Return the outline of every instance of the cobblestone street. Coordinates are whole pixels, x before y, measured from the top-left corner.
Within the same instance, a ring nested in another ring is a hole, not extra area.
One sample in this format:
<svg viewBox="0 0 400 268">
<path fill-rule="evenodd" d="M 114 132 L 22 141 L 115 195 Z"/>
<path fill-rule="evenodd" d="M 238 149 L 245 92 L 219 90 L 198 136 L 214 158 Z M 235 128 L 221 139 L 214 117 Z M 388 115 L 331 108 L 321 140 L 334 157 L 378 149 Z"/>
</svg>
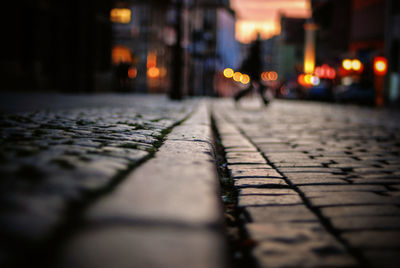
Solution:
<svg viewBox="0 0 400 268">
<path fill-rule="evenodd" d="M 247 220 L 245 229 L 256 244 L 252 252 L 261 267 L 347 267 L 352 266 L 397 267 L 400 259 L 400 128 L 399 113 L 349 106 L 301 102 L 275 102 L 267 108 L 259 108 L 260 103 L 253 100 L 244 103 L 241 108 L 235 109 L 230 101 L 220 101 L 214 104 L 215 116 L 226 154 L 227 167 L 234 181 L 234 185 L 239 188 L 238 206 L 244 209 Z"/>
<path fill-rule="evenodd" d="M 257 267 L 397 267 L 400 259 L 400 111 L 309 102 L 275 100 L 265 109 L 256 99 L 247 98 L 237 108 L 231 99 L 198 99 L 173 102 L 162 96 L 128 95 L 24 95 L 4 95 L 1 100 L 0 128 L 0 224 L 0 267 L 18 267 L 36 262 L 42 267 L 158 267 L 229 267 L 221 198 L 215 161 L 216 157 L 211 126 L 212 117 L 228 162 L 219 164 L 229 173 L 231 184 L 237 191 L 237 204 L 246 241 L 251 241 L 248 250 Z"/>
<path fill-rule="evenodd" d="M 1 206 L 2 212 L 0 216 L 2 241 L 0 245 L 0 251 L 7 257 L 22 250 L 31 251 L 30 242 L 39 241 L 52 235 L 54 228 L 62 225 L 64 221 L 69 220 L 66 214 L 76 207 L 81 207 L 101 193 L 109 191 L 135 167 L 153 155 L 165 136 L 173 126 L 186 118 L 193 110 L 195 103 L 191 101 L 179 103 L 168 102 L 165 97 L 130 96 L 114 95 L 80 96 L 34 95 L 13 95 L 2 98 L 3 113 L 0 118 L 0 146 Z"/>
</svg>

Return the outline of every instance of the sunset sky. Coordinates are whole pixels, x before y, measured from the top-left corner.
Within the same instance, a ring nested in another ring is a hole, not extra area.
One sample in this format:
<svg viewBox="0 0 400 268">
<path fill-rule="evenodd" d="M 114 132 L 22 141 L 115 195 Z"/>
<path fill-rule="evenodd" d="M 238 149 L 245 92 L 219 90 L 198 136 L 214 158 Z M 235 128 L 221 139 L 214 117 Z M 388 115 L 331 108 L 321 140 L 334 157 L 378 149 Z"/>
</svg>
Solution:
<svg viewBox="0 0 400 268">
<path fill-rule="evenodd" d="M 302 18 L 310 17 L 311 13 L 309 0 L 231 0 L 231 7 L 235 10 L 237 15 L 236 32 L 236 38 L 242 42 L 247 43 L 256 37 L 256 32 L 260 32 L 263 38 L 268 38 L 280 32 L 279 17 L 279 13 L 283 13 L 287 16 L 294 17 L 304 17 Z"/>
</svg>

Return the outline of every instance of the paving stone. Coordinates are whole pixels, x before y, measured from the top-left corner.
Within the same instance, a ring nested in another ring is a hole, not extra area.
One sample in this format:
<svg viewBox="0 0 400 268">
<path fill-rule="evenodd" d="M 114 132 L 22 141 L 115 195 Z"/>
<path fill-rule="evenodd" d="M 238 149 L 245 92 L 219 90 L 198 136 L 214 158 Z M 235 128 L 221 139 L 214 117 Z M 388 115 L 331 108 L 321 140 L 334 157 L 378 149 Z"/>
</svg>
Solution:
<svg viewBox="0 0 400 268">
<path fill-rule="evenodd" d="M 290 174 L 289 179 L 292 184 L 296 186 L 309 185 L 344 185 L 342 184 L 348 185 L 348 183 L 346 180 L 337 178 L 329 177 L 312 178 L 306 177 L 302 178 L 302 177 L 293 178 Z"/>
<path fill-rule="evenodd" d="M 257 178 L 261 178 L 259 177 L 268 178 L 272 177 L 277 178 L 282 178 L 282 177 L 276 170 L 272 169 L 247 169 L 243 170 L 239 169 L 236 169 L 231 171 L 231 176 L 236 179 L 245 178 L 250 178 L 248 177 Z"/>
<path fill-rule="evenodd" d="M 378 195 L 374 193 L 370 192 L 324 192 L 324 196 L 318 193 L 313 197 L 311 196 L 313 192 L 309 192 L 308 195 L 310 197 L 310 201 L 313 206 L 321 207 L 322 206 L 329 206 L 352 205 L 377 205 L 384 204 L 391 205 L 400 203 L 400 199 L 391 197 Z"/>
<path fill-rule="evenodd" d="M 280 222 L 315 222 L 318 220 L 314 213 L 313 213 L 307 208 L 303 205 L 292 205 L 288 206 L 273 206 L 251 207 L 246 207 L 246 211 L 251 218 L 253 222 L 257 223 L 261 223 L 265 222 L 268 223 L 273 222 L 271 223 Z"/>
<path fill-rule="evenodd" d="M 353 246 L 362 249 L 382 249 L 380 250 L 387 249 L 400 249 L 400 231 L 360 231 L 358 232 L 344 232 L 341 236 L 345 239 Z"/>
<path fill-rule="evenodd" d="M 245 178 L 241 179 L 238 179 L 234 180 L 234 186 L 239 188 L 246 187 L 257 187 L 272 188 L 289 187 L 285 180 L 278 178 L 265 178 L 261 179 L 249 178 Z"/>
<path fill-rule="evenodd" d="M 241 163 L 250 164 L 261 164 L 266 163 L 266 160 L 260 156 L 256 156 L 258 157 L 243 157 L 227 158 L 228 163 L 231 164 L 243 164 Z"/>
<path fill-rule="evenodd" d="M 377 251 L 399 249 L 397 233 L 399 212 L 400 180 L 398 146 L 399 134 L 398 112 L 346 106 L 328 104 L 274 101 L 267 109 L 257 109 L 257 102 L 244 100 L 239 104 L 245 108 L 234 109 L 231 102 L 219 101 L 219 105 L 215 107 L 215 112 L 223 122 L 229 122 L 246 135 L 265 156 L 268 162 L 289 180 L 290 187 L 274 194 L 273 189 L 247 185 L 239 190 L 239 194 L 243 200 L 260 204 L 261 197 L 266 198 L 287 196 L 286 191 L 295 186 L 303 194 L 308 203 L 319 210 L 322 216 L 330 220 L 335 233 L 342 233 L 351 248 L 359 250 L 373 267 L 381 267 L 378 260 L 385 257 Z M 340 267 L 363 266 L 353 258 L 348 259 L 332 257 L 317 258 L 293 242 L 289 246 L 273 240 L 268 236 L 264 237 L 250 231 L 250 235 L 257 243 L 253 253 L 260 267 Z M 300 215 L 290 211 L 279 213 L 279 209 L 303 206 L 291 205 L 257 206 L 244 208 L 253 221 L 265 223 L 274 223 L 280 230 L 270 226 L 261 231 L 275 235 L 290 233 L 301 226 L 307 229 L 306 225 L 293 225 L 297 218 L 286 215 Z M 392 262 L 398 263 L 400 257 L 388 254 L 389 261 L 382 261 L 388 268 Z M 243 165 L 230 170 L 235 177 L 243 170 L 248 168 Z M 340 240 L 330 237 L 341 246 Z M 378 244 L 373 245 L 375 236 Z M 385 246 L 385 239 L 391 240 Z M 368 246 L 364 249 L 364 240 Z M 276 209 L 275 213 L 268 209 Z M 286 231 L 282 225 L 288 226 Z"/>
<path fill-rule="evenodd" d="M 0 236 L 4 237 L 0 243 L 0 250 L 12 242 L 17 244 L 21 238 L 27 246 L 52 235 L 53 229 L 60 223 L 71 203 L 78 204 L 85 201 L 89 194 L 104 192 L 116 179 L 120 179 L 135 165 L 149 156 L 150 151 L 154 151 L 161 138 L 163 131 L 185 118 L 197 106 L 197 101 L 188 101 L 173 103 L 164 97 L 154 96 L 129 95 L 119 96 L 111 94 L 86 96 L 42 95 L 38 98 L 30 97 L 26 104 L 18 105 L 27 97 L 23 94 L 13 100 L 14 106 L 1 97 L 2 103 L 0 121 L 0 150 L 7 153 L 0 153 L 0 172 L 5 173 L 0 183 L 1 207 L 7 207 L 8 211 L 0 211 L 0 224 L 7 227 L 0 230 Z M 5 257 L 0 257 L 0 267 L 2 262 Z"/>
<path fill-rule="evenodd" d="M 127 222 L 120 226 L 101 228 L 94 228 L 73 238 L 65 247 L 65 252 L 59 262 L 57 267 L 83 267 L 81 268 L 102 267 L 108 268 L 117 267 L 123 268 L 134 267 L 187 267 L 188 262 L 193 267 L 203 268 L 204 267 L 213 267 L 217 268 L 225 266 L 223 253 L 224 249 L 223 240 L 221 236 L 213 231 L 190 229 L 175 225 L 173 221 L 163 228 L 163 222 L 154 221 L 141 224 L 136 222 Z"/>
<path fill-rule="evenodd" d="M 344 248 L 331 237 L 323 232 L 319 232 L 314 228 L 293 228 L 293 225 L 273 224 L 248 224 L 246 227 L 251 236 L 259 242 L 253 250 L 253 254 L 256 258 L 260 267 L 327 267 L 356 266 L 356 261 L 345 252 Z"/>
<path fill-rule="evenodd" d="M 297 187 L 303 192 L 341 192 L 346 191 L 344 192 L 351 191 L 372 192 L 386 192 L 387 188 L 381 185 L 306 185 Z"/>
<path fill-rule="evenodd" d="M 272 166 L 271 166 L 267 164 L 233 164 L 227 163 L 227 168 L 232 172 L 240 171 L 253 170 L 261 169 L 262 170 L 271 170 L 273 169 Z"/>
<path fill-rule="evenodd" d="M 373 215 L 375 216 L 358 216 L 342 217 L 338 217 L 330 218 L 332 225 L 337 229 L 341 231 L 346 231 L 369 230 L 400 230 L 400 216 L 379 216 Z"/>
<path fill-rule="evenodd" d="M 303 202 L 300 197 L 301 196 L 295 195 L 239 195 L 238 200 L 238 206 L 242 207 L 249 206 L 264 206 L 285 205 L 298 205 L 303 204 Z"/>
<path fill-rule="evenodd" d="M 360 216 L 400 216 L 400 208 L 396 206 L 390 205 L 381 205 L 377 206 L 373 205 L 363 206 L 348 206 L 328 207 L 324 207 L 320 209 L 323 215 L 327 217 L 339 217 Z"/>
<path fill-rule="evenodd" d="M 298 195 L 298 194 L 295 190 L 291 189 L 283 189 L 275 188 L 270 189 L 260 188 L 243 188 L 239 190 L 239 194 L 240 196 L 243 195 Z"/>
</svg>

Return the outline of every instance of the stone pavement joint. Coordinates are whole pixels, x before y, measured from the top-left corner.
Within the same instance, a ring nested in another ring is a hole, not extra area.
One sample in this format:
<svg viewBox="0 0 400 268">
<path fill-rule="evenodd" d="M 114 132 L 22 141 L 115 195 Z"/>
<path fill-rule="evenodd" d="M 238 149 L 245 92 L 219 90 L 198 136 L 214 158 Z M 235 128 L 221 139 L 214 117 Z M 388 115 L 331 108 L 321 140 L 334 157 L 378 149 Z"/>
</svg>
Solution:
<svg viewBox="0 0 400 268">
<path fill-rule="evenodd" d="M 80 224 L 85 223 L 80 218 L 83 211 L 96 200 L 114 189 L 128 173 L 153 155 L 161 144 L 165 134 L 191 114 L 193 118 L 188 120 L 186 126 L 191 123 L 202 122 L 203 126 L 198 126 L 196 131 L 182 131 L 191 139 L 204 140 L 203 149 L 209 158 L 212 152 L 206 145 L 207 121 L 192 113 L 198 101 L 171 102 L 162 97 L 134 95 L 124 96 L 109 95 L 83 96 L 72 96 L 70 102 L 65 102 L 68 97 L 61 95 L 49 96 L 44 94 L 43 99 L 29 99 L 35 110 L 17 104 L 4 109 L 0 117 L 0 146 L 2 150 L 0 154 L 0 171 L 2 179 L 0 183 L 2 212 L 0 216 L 2 240 L 0 244 L 0 263 L 24 263 L 29 264 L 35 261 L 44 265 L 51 261 L 50 252 L 56 251 L 61 241 Z M 46 98 L 52 98 L 51 102 L 36 104 Z M 176 143 L 186 142 L 181 135 Z M 165 146 L 176 147 L 172 142 L 166 142 Z M 42 109 L 48 103 L 49 109 Z M 206 224 L 216 226 L 215 222 Z M 127 222 L 122 219 L 120 223 Z"/>
<path fill-rule="evenodd" d="M 395 267 L 399 260 L 400 253 L 397 243 L 400 234 L 399 195 L 400 176 L 398 171 L 400 167 L 399 151 L 400 127 L 396 118 L 399 114 L 360 108 L 311 103 L 274 101 L 267 109 L 259 109 L 256 102 L 244 102 L 244 108 L 235 109 L 230 101 L 216 101 L 213 110 L 227 154 L 234 152 L 250 152 L 247 163 L 235 164 L 241 160 L 234 157 L 226 159 L 236 186 L 240 189 L 238 196 L 238 206 L 244 207 L 252 222 L 247 224 L 248 233 L 258 242 L 252 253 L 262 267 L 317 267 L 326 266 Z M 296 194 L 281 191 L 274 193 L 275 188 L 270 184 L 271 178 L 258 176 L 260 171 L 252 171 L 252 165 L 263 170 L 262 163 L 256 152 L 264 159 L 264 164 L 275 170 L 287 185 L 287 190 L 293 190 Z M 381 234 L 389 240 L 372 248 L 363 248 L 359 242 L 370 236 L 372 241 Z M 318 244 L 303 241 L 320 241 L 324 241 L 321 249 L 315 250 Z M 389 250 L 387 254 L 378 253 L 382 249 Z M 308 211 L 304 216 L 295 211 Z M 384 255 L 389 261 L 381 261 Z M 300 231 L 302 239 L 297 239 Z M 322 234 L 324 238 L 316 238 Z M 291 215 L 285 215 L 285 211 Z"/>
<path fill-rule="evenodd" d="M 130 174 L 121 186 L 90 208 L 86 215 L 87 227 L 70 240 L 60 261 L 66 267 L 185 267 L 189 264 L 193 267 L 213 267 L 217 268 L 225 266 L 225 246 L 222 228 L 221 204 L 218 197 L 219 187 L 215 167 L 213 147 L 208 143 L 212 140 L 209 114 L 204 103 L 187 121 L 173 129 L 155 156 Z"/>
</svg>

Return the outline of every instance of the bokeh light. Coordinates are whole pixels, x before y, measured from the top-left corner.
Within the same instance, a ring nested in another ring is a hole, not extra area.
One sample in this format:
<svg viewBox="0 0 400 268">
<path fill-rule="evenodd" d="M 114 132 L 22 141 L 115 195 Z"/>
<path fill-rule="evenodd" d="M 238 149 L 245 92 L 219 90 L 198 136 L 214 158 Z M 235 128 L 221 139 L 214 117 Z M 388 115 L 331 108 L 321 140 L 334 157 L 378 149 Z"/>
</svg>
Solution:
<svg viewBox="0 0 400 268">
<path fill-rule="evenodd" d="M 232 78 L 234 74 L 234 70 L 230 68 L 225 68 L 227 69 L 224 69 L 223 73 L 226 78 Z"/>
<path fill-rule="evenodd" d="M 233 75 L 233 80 L 237 82 L 239 82 L 241 80 L 242 76 L 243 75 L 239 72 L 235 72 Z"/>
</svg>

